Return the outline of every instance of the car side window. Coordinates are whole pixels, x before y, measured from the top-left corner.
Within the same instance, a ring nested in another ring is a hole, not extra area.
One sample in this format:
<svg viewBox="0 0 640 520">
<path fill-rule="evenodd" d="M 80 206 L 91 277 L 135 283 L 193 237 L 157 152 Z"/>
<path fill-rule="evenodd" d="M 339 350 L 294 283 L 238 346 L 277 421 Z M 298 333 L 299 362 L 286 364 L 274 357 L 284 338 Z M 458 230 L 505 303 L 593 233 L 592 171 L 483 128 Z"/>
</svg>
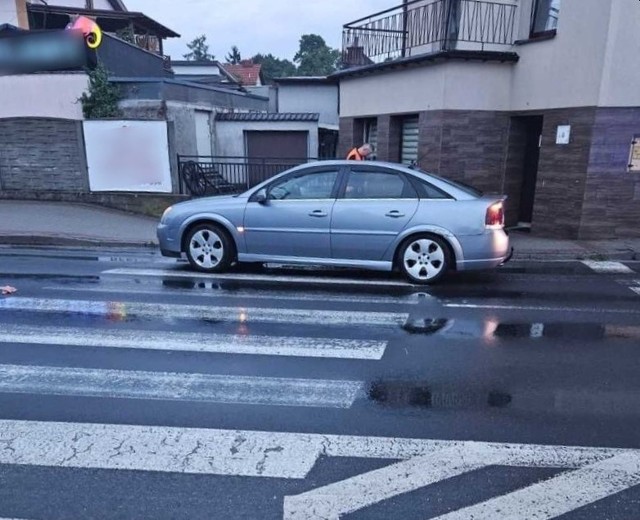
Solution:
<svg viewBox="0 0 640 520">
<path fill-rule="evenodd" d="M 316 199 L 328 199 L 332 197 L 333 189 L 338 176 L 338 171 L 323 171 L 306 173 L 287 178 L 270 186 L 269 191 L 269 199 L 274 200 L 293 200 Z"/>
<path fill-rule="evenodd" d="M 349 176 L 344 196 L 345 199 L 417 199 L 418 195 L 412 185 L 401 175 L 395 172 L 375 171 L 352 171 Z"/>
</svg>

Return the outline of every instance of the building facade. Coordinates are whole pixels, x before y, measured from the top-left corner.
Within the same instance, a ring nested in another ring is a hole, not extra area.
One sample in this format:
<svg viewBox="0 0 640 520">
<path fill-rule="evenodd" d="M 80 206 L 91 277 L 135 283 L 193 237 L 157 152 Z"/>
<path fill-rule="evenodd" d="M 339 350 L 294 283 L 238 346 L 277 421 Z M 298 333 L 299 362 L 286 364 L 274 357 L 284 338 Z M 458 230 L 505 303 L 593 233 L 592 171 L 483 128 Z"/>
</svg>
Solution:
<svg viewBox="0 0 640 520">
<path fill-rule="evenodd" d="M 640 49 L 640 4 L 623 0 L 416 0 L 344 26 L 343 69 L 336 75 L 340 83 L 340 153 L 366 140 L 377 144 L 377 159 L 418 163 L 422 168 L 473 185 L 486 192 L 508 194 L 508 225 L 527 227 L 545 236 L 591 239 L 640 236 L 640 91 L 636 86 L 640 75 L 632 64 Z"/>
</svg>

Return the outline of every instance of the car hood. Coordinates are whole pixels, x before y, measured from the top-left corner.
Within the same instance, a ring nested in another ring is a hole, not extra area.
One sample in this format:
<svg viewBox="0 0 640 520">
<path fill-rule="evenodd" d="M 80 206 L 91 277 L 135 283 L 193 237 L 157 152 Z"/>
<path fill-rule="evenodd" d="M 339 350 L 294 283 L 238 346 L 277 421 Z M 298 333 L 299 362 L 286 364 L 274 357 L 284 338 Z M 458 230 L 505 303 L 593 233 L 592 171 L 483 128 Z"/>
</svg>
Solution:
<svg viewBox="0 0 640 520">
<path fill-rule="evenodd" d="M 178 203 L 173 206 L 174 210 L 182 212 L 186 211 L 190 212 L 195 211 L 203 211 L 222 206 L 234 205 L 240 203 L 246 202 L 246 197 L 240 195 L 236 196 L 230 195 L 224 195 L 222 196 L 216 196 L 200 198 Z"/>
</svg>

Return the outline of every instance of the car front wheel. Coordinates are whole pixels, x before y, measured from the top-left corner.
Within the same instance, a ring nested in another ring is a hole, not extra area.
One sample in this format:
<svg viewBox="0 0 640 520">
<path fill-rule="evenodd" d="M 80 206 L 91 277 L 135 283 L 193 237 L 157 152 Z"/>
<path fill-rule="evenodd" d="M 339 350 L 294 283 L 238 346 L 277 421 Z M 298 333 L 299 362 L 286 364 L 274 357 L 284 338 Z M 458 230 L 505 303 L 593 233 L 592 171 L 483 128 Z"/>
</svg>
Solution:
<svg viewBox="0 0 640 520">
<path fill-rule="evenodd" d="M 421 235 L 407 240 L 400 249 L 399 256 L 399 264 L 402 271 L 406 278 L 413 283 L 422 284 L 431 284 L 437 282 L 446 274 L 450 267 L 451 262 L 449 250 L 447 246 L 441 238 L 431 235 Z"/>
<path fill-rule="evenodd" d="M 233 245 L 231 240 L 226 233 L 217 226 L 213 224 L 203 224 L 196 227 L 189 232 L 186 242 L 186 252 L 187 258 L 193 268 L 199 271 L 212 273 L 225 271 L 231 264 L 233 257 Z"/>
</svg>

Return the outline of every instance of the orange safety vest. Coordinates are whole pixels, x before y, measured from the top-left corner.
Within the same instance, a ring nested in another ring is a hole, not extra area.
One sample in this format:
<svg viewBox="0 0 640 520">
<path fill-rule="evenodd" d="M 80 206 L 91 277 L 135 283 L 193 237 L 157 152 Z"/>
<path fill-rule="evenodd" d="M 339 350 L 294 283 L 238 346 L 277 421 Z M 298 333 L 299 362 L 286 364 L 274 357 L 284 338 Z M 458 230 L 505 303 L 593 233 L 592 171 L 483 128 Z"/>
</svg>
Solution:
<svg viewBox="0 0 640 520">
<path fill-rule="evenodd" d="M 364 160 L 364 159 L 360 153 L 359 154 L 358 148 L 353 148 L 349 153 L 347 156 L 347 160 L 355 160 L 360 161 Z"/>
</svg>

